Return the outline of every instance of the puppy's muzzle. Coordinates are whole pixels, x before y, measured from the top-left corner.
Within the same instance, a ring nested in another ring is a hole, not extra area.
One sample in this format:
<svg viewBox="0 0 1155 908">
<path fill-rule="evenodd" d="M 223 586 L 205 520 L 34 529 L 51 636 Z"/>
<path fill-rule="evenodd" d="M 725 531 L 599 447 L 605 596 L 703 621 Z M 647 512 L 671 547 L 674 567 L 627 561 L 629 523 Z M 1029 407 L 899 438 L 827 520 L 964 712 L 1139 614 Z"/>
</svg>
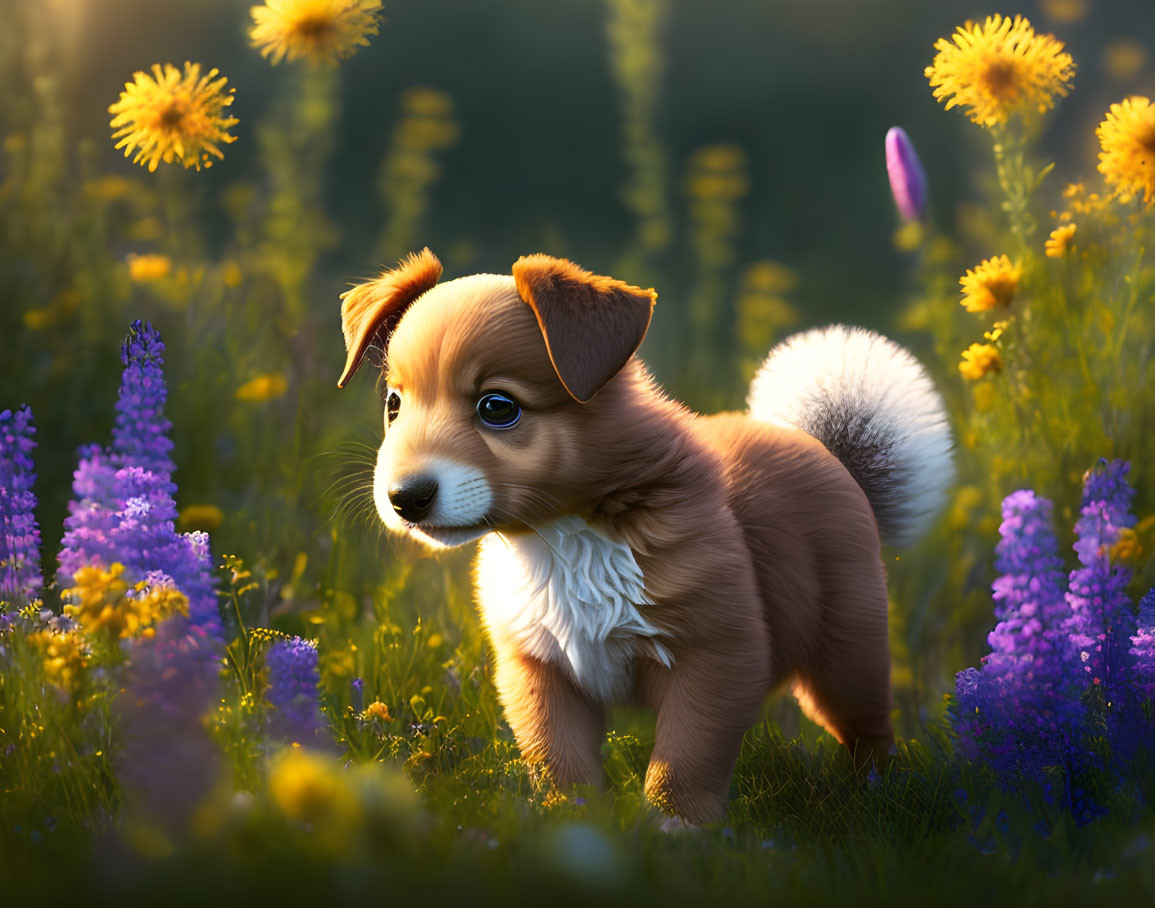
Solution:
<svg viewBox="0 0 1155 908">
<path fill-rule="evenodd" d="M 405 521 L 412 524 L 418 523 L 427 516 L 432 509 L 437 496 L 438 482 L 434 478 L 425 475 L 409 476 L 399 482 L 392 484 L 388 489 L 388 497 L 393 510 Z"/>
</svg>

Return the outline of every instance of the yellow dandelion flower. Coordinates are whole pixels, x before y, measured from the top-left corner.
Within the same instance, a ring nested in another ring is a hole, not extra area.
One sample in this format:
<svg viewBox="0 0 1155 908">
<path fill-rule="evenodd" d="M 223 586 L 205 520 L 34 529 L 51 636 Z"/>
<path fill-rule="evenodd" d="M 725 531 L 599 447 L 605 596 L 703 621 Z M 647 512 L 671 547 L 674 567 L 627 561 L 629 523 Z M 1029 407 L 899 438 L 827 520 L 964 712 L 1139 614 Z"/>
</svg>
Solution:
<svg viewBox="0 0 1155 908">
<path fill-rule="evenodd" d="M 1047 257 L 1061 258 L 1068 252 L 1072 245 L 1071 241 L 1078 226 L 1074 223 L 1066 223 L 1054 229 L 1045 243 L 1045 253 Z"/>
<path fill-rule="evenodd" d="M 286 393 L 288 386 L 287 378 L 281 373 L 269 373 L 254 378 L 240 386 L 235 393 L 236 399 L 247 402 L 257 403 L 280 397 Z"/>
<path fill-rule="evenodd" d="M 201 531 L 210 532 L 216 529 L 223 523 L 224 517 L 223 511 L 215 505 L 191 505 L 184 508 L 179 512 L 178 523 L 181 531 Z"/>
<path fill-rule="evenodd" d="M 1022 275 L 1022 266 L 1013 263 L 1005 254 L 984 261 L 960 278 L 963 296 L 961 303 L 968 312 L 984 312 L 999 306 L 1007 306 L 1013 298 Z"/>
<path fill-rule="evenodd" d="M 967 350 L 963 351 L 961 360 L 958 367 L 960 372 L 964 378 L 973 381 L 980 379 L 989 374 L 1000 371 L 1002 367 L 1002 359 L 997 348 L 990 344 L 973 343 Z"/>
<path fill-rule="evenodd" d="M 315 64 L 334 64 L 353 55 L 359 47 L 368 45 L 370 36 L 378 34 L 378 18 L 381 5 L 380 0 L 268 0 L 264 5 L 250 8 L 254 23 L 250 31 L 251 44 L 275 64 L 285 59 L 292 61 L 302 57 Z"/>
<path fill-rule="evenodd" d="M 364 717 L 372 719 L 379 719 L 384 722 L 392 722 L 393 720 L 389 712 L 387 705 L 379 701 L 374 701 L 365 708 L 364 713 Z"/>
<path fill-rule="evenodd" d="M 236 118 L 224 116 L 224 109 L 234 101 L 233 89 L 225 90 L 226 77 L 219 77 L 215 67 L 202 77 L 201 65 L 185 61 L 183 73 L 171 64 L 153 64 L 151 76 L 141 71 L 135 73 L 133 82 L 127 83 L 117 102 L 109 107 L 109 112 L 115 115 L 111 123 L 114 139 L 119 139 L 116 148 L 124 148 L 126 157 L 136 150 L 134 161 L 154 172 L 161 161 L 168 163 L 178 160 L 187 168 L 210 167 L 213 157 L 224 158 L 219 145 L 236 141 L 227 131 L 239 122 Z"/>
<path fill-rule="evenodd" d="M 1064 51 L 1064 44 L 1052 36 L 1036 34 L 1027 19 L 1017 15 L 1013 19 L 995 14 L 980 25 L 969 21 L 957 30 L 952 41 L 942 38 L 935 43 L 937 55 L 925 72 L 936 97 L 949 109 L 957 105 L 966 106 L 972 122 L 988 127 L 1006 123 L 1012 117 L 1042 113 L 1053 107 L 1055 96 L 1066 96 L 1075 70 L 1073 58 Z"/>
<path fill-rule="evenodd" d="M 1125 202 L 1142 193 L 1146 205 L 1155 205 L 1155 107 L 1146 97 L 1131 97 L 1111 106 L 1104 121 L 1098 127 L 1097 134 L 1101 144 L 1100 160 L 1098 168 Z"/>
<path fill-rule="evenodd" d="M 139 283 L 152 282 L 162 280 L 170 274 L 172 263 L 168 256 L 157 254 L 130 254 L 127 258 L 131 280 Z"/>
</svg>

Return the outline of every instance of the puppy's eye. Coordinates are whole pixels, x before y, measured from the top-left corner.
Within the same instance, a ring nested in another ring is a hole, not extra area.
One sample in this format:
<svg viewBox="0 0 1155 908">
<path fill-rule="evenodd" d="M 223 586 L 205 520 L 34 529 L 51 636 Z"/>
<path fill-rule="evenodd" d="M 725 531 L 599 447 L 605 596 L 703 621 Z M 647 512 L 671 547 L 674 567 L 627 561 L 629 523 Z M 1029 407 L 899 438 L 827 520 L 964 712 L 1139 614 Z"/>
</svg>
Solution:
<svg viewBox="0 0 1155 908">
<path fill-rule="evenodd" d="M 513 399 L 507 395 L 497 392 L 490 392 L 483 395 L 479 400 L 477 406 L 477 412 L 484 425 L 497 429 L 511 429 L 519 422 L 522 413 L 520 405 Z"/>
<path fill-rule="evenodd" d="M 396 419 L 399 413 L 401 405 L 401 396 L 396 390 L 390 390 L 387 395 L 386 400 L 386 410 L 388 422 L 391 423 Z"/>
</svg>

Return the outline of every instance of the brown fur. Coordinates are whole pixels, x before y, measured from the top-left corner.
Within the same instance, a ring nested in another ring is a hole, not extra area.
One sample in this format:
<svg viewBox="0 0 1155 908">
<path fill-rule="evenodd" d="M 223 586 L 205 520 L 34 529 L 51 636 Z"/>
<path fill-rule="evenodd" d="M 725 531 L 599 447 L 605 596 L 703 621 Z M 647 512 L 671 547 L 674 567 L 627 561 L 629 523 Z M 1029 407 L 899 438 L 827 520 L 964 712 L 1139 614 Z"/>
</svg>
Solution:
<svg viewBox="0 0 1155 908">
<path fill-rule="evenodd" d="M 345 344 L 348 352 L 346 364 L 337 386 L 341 389 L 355 374 L 374 340 L 380 340 L 383 348 L 390 332 L 410 304 L 438 282 L 444 267 L 427 247 L 419 253 L 411 254 L 393 269 L 385 271 L 378 279 L 357 286 L 341 295 L 343 302 L 341 312 Z"/>
<path fill-rule="evenodd" d="M 615 346 L 580 332 L 614 324 L 641 325 L 647 293 L 582 271 L 569 264 L 538 256 L 518 262 L 517 290 L 502 284 L 456 293 L 446 284 L 403 313 L 388 349 L 389 383 L 404 395 L 400 416 L 387 432 L 382 453 L 397 472 L 440 455 L 482 470 L 496 495 L 485 523 L 507 534 L 524 533 L 550 519 L 573 513 L 631 546 L 653 603 L 639 607 L 645 618 L 665 632 L 673 667 L 642 656 L 635 658 L 632 698 L 657 712 L 656 739 L 645 790 L 660 807 L 698 824 L 719 818 L 744 732 L 756 721 L 769 690 L 791 681 L 809 713 L 860 756 L 884 753 L 892 742 L 885 581 L 875 520 L 862 490 L 838 461 L 813 437 L 732 414 L 702 417 L 662 395 L 632 353 L 641 339 L 635 330 Z M 577 686 L 566 664 L 534 660 L 487 620 L 495 655 L 498 692 L 523 755 L 561 786 L 599 782 L 605 708 Z M 480 392 L 497 389 L 511 394 L 523 404 L 523 420 L 513 432 L 489 432 L 477 426 L 472 410 Z M 575 364 L 558 346 L 589 344 L 593 362 L 616 360 L 628 345 L 625 362 L 598 386 L 600 369 Z M 550 311 L 567 306 L 596 313 L 560 331 Z"/>
</svg>

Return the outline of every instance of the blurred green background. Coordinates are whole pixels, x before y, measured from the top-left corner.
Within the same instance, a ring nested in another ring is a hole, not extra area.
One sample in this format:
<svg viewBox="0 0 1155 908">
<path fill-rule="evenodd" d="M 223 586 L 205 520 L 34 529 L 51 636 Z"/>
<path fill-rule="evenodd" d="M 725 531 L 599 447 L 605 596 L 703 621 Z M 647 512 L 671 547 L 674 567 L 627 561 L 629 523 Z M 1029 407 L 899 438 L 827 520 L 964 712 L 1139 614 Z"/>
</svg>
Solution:
<svg viewBox="0 0 1155 908">
<path fill-rule="evenodd" d="M 78 444 L 108 439 L 119 367 L 116 346 L 132 318 L 151 318 L 167 340 L 178 504 L 220 508 L 213 551 L 240 555 L 263 577 L 262 623 L 281 616 L 306 628 L 324 603 L 351 602 L 394 581 L 414 554 L 382 539 L 365 497 L 371 453 L 380 439 L 381 406 L 368 369 L 340 395 L 339 293 L 409 251 L 428 244 L 445 262 L 447 278 L 483 271 L 506 272 L 520 254 L 548 252 L 659 291 L 658 313 L 642 354 L 672 393 L 705 410 L 741 406 L 749 372 L 774 341 L 792 330 L 843 319 L 891 334 L 929 357 L 933 341 L 898 318 L 916 289 L 915 262 L 893 242 L 898 223 L 886 177 L 882 138 L 891 125 L 903 125 L 918 148 L 930 179 L 931 221 L 942 234 L 958 237 L 957 270 L 999 250 L 984 244 L 991 156 L 988 136 L 934 100 L 923 74 L 936 41 L 970 17 L 1019 12 L 1064 41 L 1077 61 L 1076 92 L 1046 119 L 1041 143 L 1058 162 L 1045 193 L 1095 171 L 1095 127 L 1110 103 L 1129 93 L 1154 93 L 1155 12 L 1148 0 L 1026 2 L 1000 9 L 951 0 L 813 0 L 804 4 L 737 0 L 388 0 L 379 36 L 336 70 L 270 64 L 248 45 L 249 3 L 224 0 L 6 0 L 0 47 L 0 121 L 5 149 L 0 196 L 1 406 L 31 403 L 40 427 L 37 458 L 47 572 L 51 572 Z M 946 522 L 926 551 L 894 564 L 896 685 L 913 708 L 950 686 L 953 671 L 978 659 L 990 621 L 989 564 L 995 524 L 966 509 Z M 106 109 L 137 69 L 187 59 L 220 69 L 235 90 L 236 141 L 217 165 L 199 173 L 168 166 L 151 175 L 113 150 Z M 168 256 L 171 270 L 157 280 L 133 279 L 128 257 L 148 253 Z M 938 366 L 948 398 L 961 385 L 956 371 Z M 464 578 L 462 555 L 447 558 L 453 577 Z"/>
</svg>

